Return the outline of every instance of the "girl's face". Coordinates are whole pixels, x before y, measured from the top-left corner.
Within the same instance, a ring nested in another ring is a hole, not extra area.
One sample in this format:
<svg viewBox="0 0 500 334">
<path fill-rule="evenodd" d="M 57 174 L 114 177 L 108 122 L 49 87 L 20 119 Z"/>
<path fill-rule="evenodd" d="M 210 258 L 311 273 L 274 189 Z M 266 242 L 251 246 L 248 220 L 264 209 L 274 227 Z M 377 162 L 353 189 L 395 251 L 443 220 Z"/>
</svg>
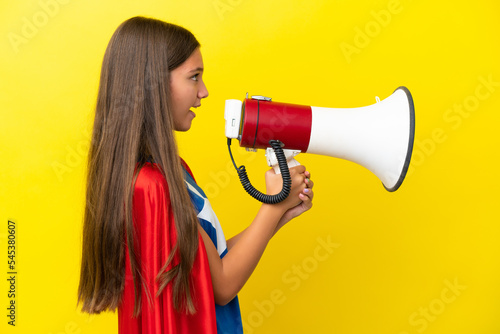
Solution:
<svg viewBox="0 0 500 334">
<path fill-rule="evenodd" d="M 174 120 L 174 126 L 176 131 L 186 131 L 190 129 L 192 120 L 197 115 L 189 108 L 198 108 L 201 104 L 201 99 L 208 97 L 208 92 L 202 78 L 203 70 L 203 62 L 201 53 L 199 48 L 196 48 L 189 58 L 178 67 L 170 72 L 170 90 L 172 102 L 172 109 Z"/>
</svg>

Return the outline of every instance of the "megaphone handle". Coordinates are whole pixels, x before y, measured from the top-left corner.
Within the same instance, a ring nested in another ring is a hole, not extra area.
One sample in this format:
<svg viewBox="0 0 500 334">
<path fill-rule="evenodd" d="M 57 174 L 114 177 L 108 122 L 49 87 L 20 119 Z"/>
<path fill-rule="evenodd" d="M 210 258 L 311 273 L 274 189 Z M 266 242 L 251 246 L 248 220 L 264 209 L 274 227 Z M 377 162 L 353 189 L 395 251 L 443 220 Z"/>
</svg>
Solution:
<svg viewBox="0 0 500 334">
<path fill-rule="evenodd" d="M 241 183 L 247 193 L 259 201 L 268 204 L 276 204 L 286 199 L 291 191 L 291 185 L 292 183 L 290 174 L 288 169 L 286 157 L 281 147 L 281 142 L 274 140 L 270 140 L 269 143 L 275 152 L 279 164 L 283 170 L 282 176 L 283 182 L 282 190 L 278 194 L 270 195 L 265 194 L 259 191 L 252 186 L 246 172 L 245 166 L 237 167 L 235 163 L 230 149 L 231 139 L 228 137 L 228 147 L 232 162 L 238 174 Z"/>
<path fill-rule="evenodd" d="M 290 168 L 301 165 L 296 159 L 292 158 L 291 159 L 287 161 L 288 167 Z M 276 174 L 280 174 L 281 172 L 279 166 L 280 165 L 274 165 L 273 168 Z"/>
</svg>

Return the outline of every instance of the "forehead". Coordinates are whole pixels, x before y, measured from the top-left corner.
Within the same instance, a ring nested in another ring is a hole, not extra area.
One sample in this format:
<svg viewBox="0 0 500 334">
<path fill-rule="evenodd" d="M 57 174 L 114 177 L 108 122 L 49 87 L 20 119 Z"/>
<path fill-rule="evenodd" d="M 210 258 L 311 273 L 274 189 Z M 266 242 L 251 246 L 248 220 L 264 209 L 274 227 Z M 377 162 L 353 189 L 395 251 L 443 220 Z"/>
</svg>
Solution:
<svg viewBox="0 0 500 334">
<path fill-rule="evenodd" d="M 184 72 L 185 71 L 203 70 L 203 61 L 201 52 L 199 48 L 196 48 L 186 61 L 180 65 L 177 69 L 178 69 Z"/>
</svg>

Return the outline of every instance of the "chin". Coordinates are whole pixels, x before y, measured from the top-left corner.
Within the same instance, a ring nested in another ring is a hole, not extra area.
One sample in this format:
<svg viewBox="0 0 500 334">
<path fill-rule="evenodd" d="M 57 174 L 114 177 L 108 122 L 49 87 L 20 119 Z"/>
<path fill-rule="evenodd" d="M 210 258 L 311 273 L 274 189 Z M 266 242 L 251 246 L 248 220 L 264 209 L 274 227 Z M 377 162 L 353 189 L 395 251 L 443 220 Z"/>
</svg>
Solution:
<svg viewBox="0 0 500 334">
<path fill-rule="evenodd" d="M 188 131 L 191 127 L 191 123 L 188 124 L 180 126 L 178 126 L 174 129 L 179 132 L 184 132 Z"/>
</svg>

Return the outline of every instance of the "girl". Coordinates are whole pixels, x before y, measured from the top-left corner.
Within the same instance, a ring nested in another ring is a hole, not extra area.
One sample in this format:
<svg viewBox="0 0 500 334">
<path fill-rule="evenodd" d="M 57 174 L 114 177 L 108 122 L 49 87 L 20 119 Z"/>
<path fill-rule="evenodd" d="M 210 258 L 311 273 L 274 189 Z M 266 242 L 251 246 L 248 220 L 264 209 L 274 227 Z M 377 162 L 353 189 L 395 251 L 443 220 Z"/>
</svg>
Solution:
<svg viewBox="0 0 500 334">
<path fill-rule="evenodd" d="M 292 191 L 284 202 L 273 205 L 263 204 L 252 223 L 243 231 L 226 242 L 218 221 L 204 193 L 197 185 L 188 166 L 178 155 L 174 131 L 188 131 L 196 114 L 190 108 L 197 108 L 209 94 L 202 78 L 204 67 L 199 43 L 191 33 L 184 28 L 153 19 L 135 17 L 122 23 L 111 38 L 103 60 L 91 145 L 89 153 L 86 205 L 84 218 L 81 274 L 78 295 L 83 311 L 91 313 L 118 309 L 119 333 L 243 333 L 237 294 L 252 273 L 272 236 L 290 220 L 311 208 L 313 195 L 310 176 L 303 166 L 292 168 Z M 270 170 L 265 175 L 267 193 L 273 194 L 281 191 L 281 177 Z"/>
</svg>

